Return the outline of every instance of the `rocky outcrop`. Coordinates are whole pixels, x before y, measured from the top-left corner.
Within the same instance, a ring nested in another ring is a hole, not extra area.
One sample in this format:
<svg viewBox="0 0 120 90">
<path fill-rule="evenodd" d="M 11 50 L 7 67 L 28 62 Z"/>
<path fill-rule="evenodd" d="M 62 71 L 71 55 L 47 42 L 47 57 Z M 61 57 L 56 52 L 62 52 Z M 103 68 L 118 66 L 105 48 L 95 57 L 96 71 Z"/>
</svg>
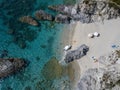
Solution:
<svg viewBox="0 0 120 90">
<path fill-rule="evenodd" d="M 110 2 L 104 1 L 99 1 L 95 0 L 97 1 L 93 0 L 95 1 L 91 0 L 84 0 L 84 1 L 78 4 L 73 6 L 69 5 L 57 5 L 49 6 L 49 8 L 56 11 L 66 15 L 72 19 L 72 20 L 79 21 L 83 23 L 89 23 L 101 21 L 110 19 L 114 19 L 120 16 L 120 7 L 116 6 L 117 7 L 113 7 L 116 5 L 109 6 L 112 4 Z"/>
<path fill-rule="evenodd" d="M 36 19 L 41 20 L 46 20 L 53 21 L 54 19 L 55 18 L 51 15 L 42 10 L 39 10 L 35 12 L 35 15 Z"/>
<path fill-rule="evenodd" d="M 24 17 L 20 17 L 19 20 L 20 21 L 24 23 L 26 23 L 34 26 L 38 26 L 38 22 L 30 16 L 22 16 Z"/>
<path fill-rule="evenodd" d="M 62 23 L 70 23 L 71 18 L 66 15 L 58 14 L 55 18 L 55 22 Z"/>
<path fill-rule="evenodd" d="M 4 59 L 0 58 L 0 78 L 3 78 L 17 71 L 23 67 L 25 66 L 25 61 L 21 59 L 14 58 Z"/>
<path fill-rule="evenodd" d="M 102 68 L 97 69 L 99 68 L 91 69 L 87 70 L 81 78 L 79 83 L 78 86 L 79 90 L 120 90 L 120 66 L 118 64 L 114 64 L 116 65 L 110 66 L 104 69 Z"/>
<path fill-rule="evenodd" d="M 103 56 L 100 56 L 100 58 L 98 58 L 98 61 L 100 66 L 97 67 L 99 68 L 91 68 L 89 69 L 82 75 L 78 84 L 78 90 L 120 90 L 120 63 L 117 63 L 118 59 L 119 61 L 118 52 L 114 51 L 116 52 L 112 52 Z M 101 63 L 102 65 L 102 66 L 100 65 Z"/>
<path fill-rule="evenodd" d="M 117 52 L 112 52 L 106 55 L 102 56 L 99 57 L 98 62 L 104 65 L 108 66 L 116 63 L 118 59 L 118 55 Z"/>
<path fill-rule="evenodd" d="M 59 12 L 63 14 L 70 15 L 72 10 L 74 6 L 75 5 L 54 5 L 52 6 L 48 6 L 49 9 Z"/>
<path fill-rule="evenodd" d="M 80 58 L 86 55 L 89 49 L 89 47 L 84 44 L 82 45 L 75 50 L 68 51 L 67 54 L 66 54 L 64 59 L 66 63 L 72 62 L 72 61 Z"/>
<path fill-rule="evenodd" d="M 53 21 L 61 23 L 70 23 L 71 20 L 83 22 L 81 23 L 90 23 L 95 22 L 112 19 L 116 19 L 116 18 L 120 17 L 120 6 L 113 2 L 104 1 L 104 0 L 103 1 L 91 0 L 83 0 L 83 2 L 78 3 L 74 5 L 52 5 L 47 7 L 50 9 L 56 11 L 60 13 L 61 13 L 61 14 L 54 16 L 52 16 L 52 15 L 45 12 L 46 11 L 40 10 L 36 11 L 35 14 L 36 19 L 41 20 L 46 20 Z M 19 20 L 24 23 L 27 23 L 31 25 L 38 26 L 38 22 L 36 20 L 29 16 L 22 16 L 24 17 L 20 17 Z"/>
</svg>

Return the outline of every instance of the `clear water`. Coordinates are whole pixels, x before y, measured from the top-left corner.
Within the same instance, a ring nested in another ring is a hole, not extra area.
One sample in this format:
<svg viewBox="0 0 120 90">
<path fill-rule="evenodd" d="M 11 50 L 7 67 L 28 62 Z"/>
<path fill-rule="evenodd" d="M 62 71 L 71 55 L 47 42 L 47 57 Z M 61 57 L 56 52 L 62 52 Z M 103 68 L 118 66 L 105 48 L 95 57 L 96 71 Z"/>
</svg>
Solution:
<svg viewBox="0 0 120 90">
<path fill-rule="evenodd" d="M 44 78 L 43 74 L 40 72 L 42 71 L 44 66 L 53 56 L 57 58 L 59 60 L 61 57 L 60 53 L 59 53 L 60 46 L 61 41 L 59 40 L 62 32 L 63 32 L 62 28 L 65 26 L 61 24 L 57 24 L 46 21 L 39 21 L 41 25 L 39 27 L 35 27 L 25 24 L 18 22 L 18 18 L 25 15 L 30 15 L 34 17 L 34 14 L 36 10 L 42 9 L 51 14 L 55 15 L 56 13 L 52 11 L 47 8 L 48 5 L 68 3 L 75 2 L 74 0 L 26 0 L 0 0 L 0 55 L 4 49 L 8 51 L 8 56 L 10 57 L 23 58 L 29 63 L 27 67 L 19 72 L 4 79 L 1 79 L 0 84 L 0 90 L 71 90 L 69 86 L 65 87 L 67 88 L 61 89 L 64 87 L 62 87 L 65 83 L 69 83 L 67 75 L 57 78 L 53 78 L 52 80 L 48 80 Z M 20 48 L 21 44 L 22 44 L 24 49 Z M 12 35 L 11 32 L 15 32 Z M 57 50 L 58 52 L 54 52 Z M 60 82 L 63 81 L 65 82 Z"/>
</svg>

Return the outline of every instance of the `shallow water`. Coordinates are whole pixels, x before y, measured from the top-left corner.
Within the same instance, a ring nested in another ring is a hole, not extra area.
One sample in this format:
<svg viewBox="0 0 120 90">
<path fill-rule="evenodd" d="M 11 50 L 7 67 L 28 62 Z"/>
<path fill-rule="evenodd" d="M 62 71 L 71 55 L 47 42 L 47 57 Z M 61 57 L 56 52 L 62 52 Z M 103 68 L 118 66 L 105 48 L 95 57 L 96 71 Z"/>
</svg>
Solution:
<svg viewBox="0 0 120 90">
<path fill-rule="evenodd" d="M 19 22 L 18 19 L 20 16 L 29 15 L 33 16 L 34 18 L 34 14 L 36 10 L 42 9 L 54 15 L 56 13 L 47 9 L 48 4 L 49 5 L 56 4 L 61 4 L 66 3 L 68 4 L 68 1 L 73 1 L 71 0 L 22 0 L 0 0 L 0 55 L 4 49 L 8 51 L 8 57 L 12 57 L 23 58 L 29 63 L 27 67 L 14 75 L 12 75 L 0 81 L 0 90 L 71 90 L 69 83 L 70 82 L 69 80 L 68 73 L 64 74 L 60 74 L 66 72 L 66 70 L 62 70 L 65 72 L 63 72 L 59 69 L 64 67 L 60 66 L 59 65 L 58 71 L 56 68 L 57 75 L 56 73 L 54 78 L 48 79 L 45 78 L 45 74 L 51 73 L 53 72 L 42 73 L 48 68 L 43 68 L 47 65 L 51 65 L 53 64 L 45 64 L 50 62 L 47 61 L 50 61 L 52 57 L 56 57 L 56 59 L 54 60 L 60 60 L 61 56 L 59 52 L 60 48 L 60 42 L 61 44 L 60 37 L 62 32 L 63 32 L 62 28 L 65 26 L 61 24 L 52 23 L 47 21 L 38 21 L 41 25 L 37 27 L 32 26 L 25 24 Z M 53 62 L 57 65 L 59 64 L 56 61 Z M 69 2 L 70 3 L 76 2 L 74 0 L 73 2 Z M 49 67 L 50 69 L 50 66 L 46 66 Z M 55 67 L 53 68 L 52 66 L 53 70 Z"/>
</svg>

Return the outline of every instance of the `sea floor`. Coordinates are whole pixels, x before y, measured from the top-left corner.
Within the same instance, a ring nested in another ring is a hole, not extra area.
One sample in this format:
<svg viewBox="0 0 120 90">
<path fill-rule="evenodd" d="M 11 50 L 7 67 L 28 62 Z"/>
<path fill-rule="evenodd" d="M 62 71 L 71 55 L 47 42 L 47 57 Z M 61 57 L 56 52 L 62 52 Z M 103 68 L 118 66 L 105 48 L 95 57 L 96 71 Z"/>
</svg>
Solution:
<svg viewBox="0 0 120 90">
<path fill-rule="evenodd" d="M 55 13 L 54 12 L 47 9 L 47 6 L 53 4 L 58 4 L 69 3 L 73 1 L 71 0 L 43 0 L 45 1 L 39 0 L 0 0 L 0 53 L 1 55 L 2 51 L 7 50 L 8 52 L 8 56 L 6 57 L 24 58 L 28 63 L 27 67 L 16 73 L 15 74 L 8 77 L 0 80 L 0 90 L 73 90 L 70 86 L 70 81 L 68 73 L 67 74 L 69 67 L 59 65 L 58 60 L 60 60 L 62 56 L 61 55 L 59 51 L 61 50 L 60 45 L 61 45 L 61 41 L 60 39 L 61 35 L 63 32 L 64 25 L 63 24 L 59 24 L 53 23 L 46 21 L 39 21 L 40 25 L 41 26 L 36 27 L 25 24 L 18 22 L 18 17 L 26 15 L 30 15 L 34 17 L 34 14 L 36 10 L 42 9 L 54 15 Z M 69 70 L 71 72 L 72 72 L 72 68 L 71 71 Z M 53 69 L 54 73 L 52 71 Z"/>
</svg>

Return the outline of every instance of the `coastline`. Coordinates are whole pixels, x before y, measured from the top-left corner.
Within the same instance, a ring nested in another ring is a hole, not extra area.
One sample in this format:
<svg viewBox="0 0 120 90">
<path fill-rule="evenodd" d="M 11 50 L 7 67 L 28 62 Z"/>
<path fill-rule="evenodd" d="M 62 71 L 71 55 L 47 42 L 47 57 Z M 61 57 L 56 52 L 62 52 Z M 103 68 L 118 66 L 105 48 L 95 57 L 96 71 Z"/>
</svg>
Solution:
<svg viewBox="0 0 120 90">
<path fill-rule="evenodd" d="M 72 49 L 76 49 L 79 46 L 83 44 L 84 44 L 88 45 L 90 49 L 87 54 L 87 55 L 77 60 L 76 60 L 79 65 L 80 69 L 80 76 L 82 76 L 88 69 L 93 68 L 97 68 L 104 67 L 103 65 L 99 63 L 94 61 L 91 57 L 94 56 L 98 59 L 101 56 L 103 56 L 111 52 L 117 50 L 110 47 L 113 45 L 118 45 L 120 44 L 119 41 L 120 35 L 119 37 L 120 32 L 118 28 L 119 28 L 120 18 L 116 19 L 110 20 L 105 20 L 104 23 L 100 22 L 98 22 L 87 24 L 82 24 L 81 22 L 77 22 L 77 24 L 75 28 L 72 40 Z M 89 38 L 88 35 L 89 33 L 93 33 L 94 32 L 99 32 L 100 34 L 100 36 L 95 38 Z M 79 79 L 78 82 L 80 81 Z M 104 49 L 104 53 L 103 51 Z M 110 27 L 111 26 L 113 27 Z"/>
<path fill-rule="evenodd" d="M 61 56 L 65 56 L 64 55 L 63 51 L 64 53 L 63 48 L 67 45 L 72 45 L 72 41 L 74 36 L 76 25 L 77 27 L 77 23 L 72 23 L 74 24 L 64 25 L 63 31 L 64 30 L 61 35 L 60 42 L 61 40 L 61 43 L 60 48 L 61 48 L 59 52 L 60 52 Z M 70 63 L 67 65 L 67 72 L 70 79 L 70 85 L 72 89 L 76 89 L 76 84 L 77 86 L 78 81 L 80 78 L 80 67 L 78 63 L 76 62 L 78 61 L 74 61 Z M 62 60 L 62 57 L 61 58 Z"/>
<path fill-rule="evenodd" d="M 74 70 L 74 75 L 78 77 L 75 77 L 74 79 L 74 83 L 72 83 L 72 86 L 75 88 L 77 88 L 77 85 L 80 80 L 80 78 L 88 69 L 93 68 L 98 68 L 103 67 L 105 66 L 99 63 L 94 61 L 91 57 L 94 56 L 97 58 L 99 58 L 99 57 L 109 53 L 116 50 L 111 47 L 111 46 L 115 44 L 115 45 L 119 45 L 120 44 L 119 41 L 120 35 L 119 37 L 120 32 L 118 28 L 119 28 L 120 18 L 116 19 L 110 20 L 105 20 L 103 24 L 103 22 L 97 22 L 88 24 L 84 24 L 80 22 L 74 23 L 76 24 L 71 25 L 72 28 L 70 28 L 70 25 L 64 28 L 65 30 L 62 35 L 61 39 L 62 43 L 61 48 L 65 47 L 64 46 L 69 44 L 72 45 L 72 50 L 76 49 L 79 46 L 83 44 L 84 44 L 88 45 L 90 49 L 86 56 L 83 57 L 75 61 L 71 62 L 71 65 Z M 88 33 L 99 32 L 100 34 L 100 36 L 95 38 L 88 38 Z M 60 52 L 63 53 L 63 50 Z M 112 27 L 112 28 L 110 27 L 111 25 Z M 103 51 L 104 49 L 104 53 Z"/>
</svg>

